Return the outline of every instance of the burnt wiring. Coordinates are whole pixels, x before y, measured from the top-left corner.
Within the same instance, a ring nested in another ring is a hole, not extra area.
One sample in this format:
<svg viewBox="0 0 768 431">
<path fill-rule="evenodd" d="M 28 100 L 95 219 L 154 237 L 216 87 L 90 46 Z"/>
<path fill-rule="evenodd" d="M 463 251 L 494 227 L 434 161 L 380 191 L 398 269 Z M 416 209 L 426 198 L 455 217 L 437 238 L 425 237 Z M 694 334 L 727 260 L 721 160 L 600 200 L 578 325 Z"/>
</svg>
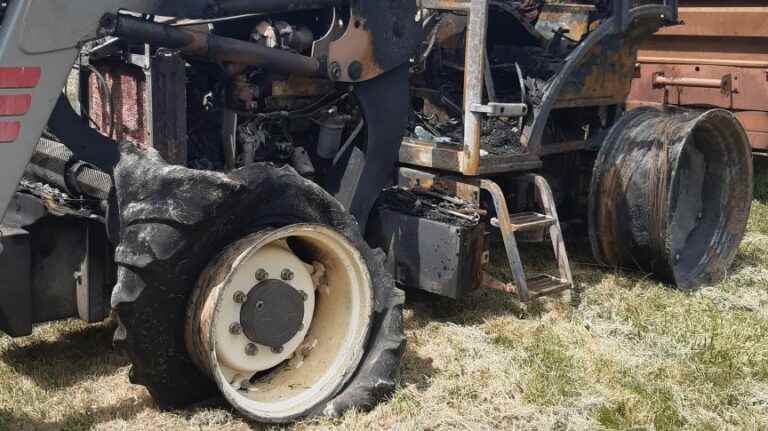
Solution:
<svg viewBox="0 0 768 431">
<path fill-rule="evenodd" d="M 324 108 L 346 101 L 350 96 L 350 92 L 334 92 L 326 95 L 306 106 L 295 110 L 289 111 L 284 110 L 258 113 L 239 110 L 234 110 L 238 115 L 248 119 L 263 120 L 288 119 L 294 119 L 311 118 Z"/>
</svg>

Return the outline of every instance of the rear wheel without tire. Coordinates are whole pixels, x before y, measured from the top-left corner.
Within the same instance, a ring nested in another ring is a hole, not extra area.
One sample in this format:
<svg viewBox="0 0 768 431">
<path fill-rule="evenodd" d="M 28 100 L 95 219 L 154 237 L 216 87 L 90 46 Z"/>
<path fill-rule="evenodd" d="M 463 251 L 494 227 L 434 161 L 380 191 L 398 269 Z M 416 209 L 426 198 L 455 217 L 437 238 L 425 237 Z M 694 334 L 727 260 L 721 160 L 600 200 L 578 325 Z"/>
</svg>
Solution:
<svg viewBox="0 0 768 431">
<path fill-rule="evenodd" d="M 648 108 L 639 108 L 624 115 L 608 134 L 595 164 L 591 187 L 589 217 L 590 236 L 595 256 L 609 266 L 635 268 L 655 275 L 665 282 L 675 283 L 680 289 L 690 289 L 720 281 L 726 274 L 735 257 L 746 229 L 752 198 L 752 156 L 748 138 L 738 120 L 728 111 L 717 109 L 704 112 L 685 110 L 660 111 Z"/>
</svg>

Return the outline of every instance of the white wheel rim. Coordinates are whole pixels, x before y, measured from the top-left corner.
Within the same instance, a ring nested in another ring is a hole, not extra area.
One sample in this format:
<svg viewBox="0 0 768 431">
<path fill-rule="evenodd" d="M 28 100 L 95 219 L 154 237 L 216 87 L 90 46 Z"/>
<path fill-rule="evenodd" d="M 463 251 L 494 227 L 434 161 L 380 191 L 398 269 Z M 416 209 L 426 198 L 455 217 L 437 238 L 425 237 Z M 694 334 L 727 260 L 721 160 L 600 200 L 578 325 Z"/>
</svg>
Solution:
<svg viewBox="0 0 768 431">
<path fill-rule="evenodd" d="M 337 393 L 353 374 L 362 358 L 371 322 L 373 295 L 371 279 L 363 258 L 347 239 L 332 229 L 324 226 L 301 224 L 251 235 L 233 244 L 207 267 L 200 279 L 190 311 L 187 338 L 193 358 L 216 382 L 220 390 L 232 405 L 245 414 L 258 419 L 279 422 L 291 420 L 306 414 Z M 254 272 L 264 268 L 274 279 L 286 267 L 294 274 L 289 283 L 294 289 L 305 293 L 303 328 L 278 352 L 271 351 L 269 347 L 258 345 L 257 355 L 245 355 L 246 344 L 253 344 L 245 336 L 231 333 L 230 326 L 240 311 L 240 306 L 232 299 L 237 291 L 248 293 L 255 283 Z M 289 247 L 289 243 L 311 259 L 308 263 L 299 259 Z M 259 373 L 257 379 L 248 378 Z"/>
</svg>

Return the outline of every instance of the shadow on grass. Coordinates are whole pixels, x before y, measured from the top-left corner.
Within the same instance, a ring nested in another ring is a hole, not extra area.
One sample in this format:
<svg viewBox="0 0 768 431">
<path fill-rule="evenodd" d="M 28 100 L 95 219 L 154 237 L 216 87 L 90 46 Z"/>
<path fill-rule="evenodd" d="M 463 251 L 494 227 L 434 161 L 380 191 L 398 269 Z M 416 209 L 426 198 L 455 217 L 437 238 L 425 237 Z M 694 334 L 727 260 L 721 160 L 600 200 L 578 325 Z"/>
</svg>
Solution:
<svg viewBox="0 0 768 431">
<path fill-rule="evenodd" d="M 117 419 L 124 420 L 131 420 L 150 404 L 149 400 L 137 403 L 131 400 L 125 400 L 105 407 L 90 408 L 86 411 L 74 412 L 57 421 L 45 421 L 22 412 L 8 409 L 0 409 L 0 430 L 57 431 L 78 431 L 91 429 L 97 424 Z"/>
<path fill-rule="evenodd" d="M 487 320 L 503 316 L 512 316 L 528 319 L 537 319 L 547 312 L 550 299 L 557 301 L 565 301 L 563 305 L 578 308 L 583 294 L 582 286 L 586 284 L 598 284 L 605 278 L 613 275 L 617 271 L 602 267 L 594 261 L 589 241 L 584 238 L 573 238 L 568 245 L 569 258 L 571 258 L 575 284 L 568 301 L 566 295 L 559 300 L 557 296 L 533 301 L 525 306 L 518 301 L 516 296 L 495 290 L 479 289 L 459 300 L 455 300 L 416 290 L 407 291 L 407 308 L 413 310 L 413 316 L 408 322 L 409 329 L 420 329 L 434 321 L 461 324 L 481 324 Z M 520 244 L 520 251 L 526 273 L 530 276 L 538 274 L 546 274 L 557 275 L 558 271 L 551 245 L 547 243 Z M 503 281 L 511 281 L 512 279 L 503 245 L 499 241 L 491 244 L 491 261 L 488 270 L 493 276 Z"/>
<path fill-rule="evenodd" d="M 19 373 L 29 377 L 42 388 L 49 390 L 67 388 L 86 380 L 92 379 L 96 376 L 113 374 L 117 369 L 128 365 L 128 360 L 112 348 L 112 335 L 115 327 L 108 325 L 95 325 L 77 331 L 65 333 L 55 340 L 34 341 L 28 344 L 15 345 L 0 353 L 0 360 Z"/>
<path fill-rule="evenodd" d="M 754 199 L 763 203 L 768 203 L 768 158 L 759 157 L 754 159 Z"/>
<path fill-rule="evenodd" d="M 401 386 L 414 385 L 417 390 L 422 392 L 428 389 L 432 382 L 432 377 L 434 377 L 436 370 L 433 365 L 433 358 L 423 356 L 411 349 L 406 349 L 401 366 Z"/>
</svg>

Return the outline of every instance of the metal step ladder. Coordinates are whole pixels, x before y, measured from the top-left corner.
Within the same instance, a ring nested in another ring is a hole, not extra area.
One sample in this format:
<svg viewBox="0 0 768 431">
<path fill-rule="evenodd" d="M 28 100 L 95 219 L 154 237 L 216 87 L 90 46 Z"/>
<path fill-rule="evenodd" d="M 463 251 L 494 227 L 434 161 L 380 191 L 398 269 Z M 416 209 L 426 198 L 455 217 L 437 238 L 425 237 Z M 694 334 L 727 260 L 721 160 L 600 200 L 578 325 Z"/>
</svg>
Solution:
<svg viewBox="0 0 768 431">
<path fill-rule="evenodd" d="M 560 293 L 573 288 L 573 279 L 554 200 L 550 187 L 545 178 L 539 175 L 530 174 L 521 177 L 521 181 L 528 181 L 534 185 L 542 207 L 542 213 L 529 212 L 510 214 L 506 199 L 500 186 L 491 180 L 484 179 L 480 181 L 480 187 L 492 196 L 497 216 L 491 223 L 500 229 L 513 278 L 514 284 L 504 283 L 487 276 L 485 286 L 516 294 L 521 302 L 525 304 L 537 298 Z M 516 233 L 537 231 L 548 228 L 560 275 L 556 276 L 543 274 L 528 278 L 525 273 L 517 243 Z"/>
</svg>

